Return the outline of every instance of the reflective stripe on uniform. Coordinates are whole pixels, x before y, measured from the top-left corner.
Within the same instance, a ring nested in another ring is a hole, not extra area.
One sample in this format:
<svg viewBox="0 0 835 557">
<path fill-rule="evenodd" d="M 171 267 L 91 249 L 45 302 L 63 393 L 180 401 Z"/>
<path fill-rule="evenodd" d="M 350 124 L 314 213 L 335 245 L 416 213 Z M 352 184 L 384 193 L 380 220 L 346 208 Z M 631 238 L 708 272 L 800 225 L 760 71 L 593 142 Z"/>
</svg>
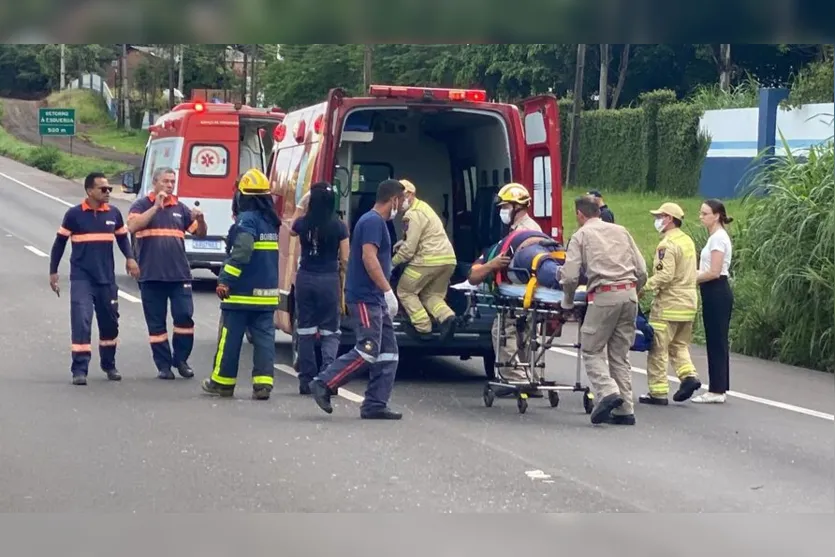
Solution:
<svg viewBox="0 0 835 557">
<path fill-rule="evenodd" d="M 136 232 L 135 237 L 139 239 L 149 237 L 173 237 L 181 239 L 185 238 L 185 233 L 181 230 L 162 228 L 157 228 L 153 229 L 146 229 Z"/>
<path fill-rule="evenodd" d="M 242 273 L 241 269 L 240 269 L 229 264 L 225 264 L 223 268 L 223 271 L 234 277 L 240 277 L 241 273 Z"/>
<path fill-rule="evenodd" d="M 258 375 L 260 376 L 253 376 L 252 381 L 253 385 L 267 385 L 272 386 L 274 383 L 274 378 L 270 376 L 264 376 Z"/>
<path fill-rule="evenodd" d="M 257 241 L 253 243 L 253 250 L 270 250 L 277 251 L 279 248 L 278 242 L 268 241 Z"/>
<path fill-rule="evenodd" d="M 692 321 L 696 316 L 696 310 L 666 310 L 661 310 L 661 318 L 668 321 Z"/>
<path fill-rule="evenodd" d="M 455 255 L 427 255 L 422 258 L 422 264 L 429 265 L 435 265 L 456 264 L 457 262 Z"/>
<path fill-rule="evenodd" d="M 296 331 L 298 335 L 303 336 L 309 336 L 314 335 L 318 332 L 318 328 L 316 327 L 308 327 L 304 328 L 297 328 Z"/>
<path fill-rule="evenodd" d="M 422 308 L 412 313 L 409 314 L 410 319 L 413 323 L 418 322 L 425 320 L 429 320 L 429 315 L 425 309 Z"/>
<path fill-rule="evenodd" d="M 392 361 L 399 361 L 399 355 L 395 353 L 381 353 L 377 358 L 377 362 Z"/>
<path fill-rule="evenodd" d="M 406 267 L 403 272 L 403 276 L 404 275 L 414 280 L 417 280 L 421 278 L 421 273 L 417 271 L 410 267 Z"/>
<path fill-rule="evenodd" d="M 71 241 L 74 243 L 91 242 L 111 242 L 115 240 L 115 235 L 108 233 L 87 233 L 83 234 L 73 234 L 71 237 Z"/>
<path fill-rule="evenodd" d="M 655 330 L 658 331 L 666 331 L 667 329 L 667 324 L 663 322 L 657 321 L 649 321 L 650 326 Z"/>
<path fill-rule="evenodd" d="M 230 378 L 221 376 L 219 373 L 224 352 L 227 335 L 227 328 L 223 326 L 217 348 L 214 366 L 211 377 L 212 381 L 218 384 L 226 386 L 235 386 L 236 382 L 236 378 Z"/>
<path fill-rule="evenodd" d="M 251 305 L 278 305 L 279 301 L 278 296 L 264 296 L 266 297 L 251 296 L 233 295 L 221 301 L 224 303 L 230 304 Z"/>
</svg>

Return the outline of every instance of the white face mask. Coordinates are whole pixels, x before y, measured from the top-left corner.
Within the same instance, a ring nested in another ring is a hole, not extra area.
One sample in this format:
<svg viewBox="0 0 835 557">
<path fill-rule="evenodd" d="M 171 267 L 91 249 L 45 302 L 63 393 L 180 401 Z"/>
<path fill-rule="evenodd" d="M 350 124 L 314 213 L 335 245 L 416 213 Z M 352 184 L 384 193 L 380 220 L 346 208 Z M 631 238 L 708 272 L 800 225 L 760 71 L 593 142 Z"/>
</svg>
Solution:
<svg viewBox="0 0 835 557">
<path fill-rule="evenodd" d="M 509 225 L 511 221 L 512 210 L 510 209 L 501 209 L 500 212 L 500 218 L 502 222 L 506 225 Z"/>
<path fill-rule="evenodd" d="M 661 233 L 664 227 L 664 222 L 663 218 L 656 218 L 654 222 L 654 226 L 656 230 L 660 233 Z"/>
<path fill-rule="evenodd" d="M 402 209 L 405 211 L 409 209 L 410 205 L 410 201 L 407 197 L 402 204 Z"/>
<path fill-rule="evenodd" d="M 393 220 L 396 216 L 398 213 L 398 209 L 394 207 L 393 207 L 390 214 L 389 220 Z"/>
</svg>

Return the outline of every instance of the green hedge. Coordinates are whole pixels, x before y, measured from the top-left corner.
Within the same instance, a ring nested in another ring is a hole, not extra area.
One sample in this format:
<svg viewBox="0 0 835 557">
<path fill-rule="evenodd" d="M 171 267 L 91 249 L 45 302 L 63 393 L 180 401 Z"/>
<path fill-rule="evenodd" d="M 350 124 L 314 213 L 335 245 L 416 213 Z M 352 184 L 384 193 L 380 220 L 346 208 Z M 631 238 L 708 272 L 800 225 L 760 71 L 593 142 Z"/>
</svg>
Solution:
<svg viewBox="0 0 835 557">
<path fill-rule="evenodd" d="M 578 171 L 578 180 L 581 184 L 595 187 L 609 191 L 624 191 L 641 188 L 647 172 L 647 159 L 644 142 L 642 138 L 645 126 L 644 113 L 641 109 L 623 109 L 585 112 L 582 117 L 579 149 L 580 157 Z"/>
<path fill-rule="evenodd" d="M 697 196 L 702 165 L 709 146 L 709 140 L 698 132 L 702 110 L 694 105 L 676 102 L 675 92 L 667 90 L 646 92 L 640 96 L 640 108 L 628 108 L 613 110 L 591 110 L 582 112 L 579 151 L 580 156 L 577 177 L 579 187 L 615 191 L 644 191 L 664 193 L 673 196 Z M 572 100 L 564 99 L 559 102 L 560 114 L 563 178 L 567 169 L 571 124 Z"/>
</svg>

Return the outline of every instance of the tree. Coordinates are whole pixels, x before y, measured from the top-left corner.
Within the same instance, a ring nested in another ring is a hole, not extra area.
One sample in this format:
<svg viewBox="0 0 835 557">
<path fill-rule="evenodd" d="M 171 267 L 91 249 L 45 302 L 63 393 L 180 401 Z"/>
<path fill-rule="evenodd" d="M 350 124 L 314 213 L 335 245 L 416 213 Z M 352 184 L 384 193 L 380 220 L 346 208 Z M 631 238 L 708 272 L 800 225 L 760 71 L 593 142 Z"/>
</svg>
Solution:
<svg viewBox="0 0 835 557">
<path fill-rule="evenodd" d="M 38 59 L 39 45 L 30 45 L 0 44 L 0 96 L 31 98 L 43 95 L 49 88 L 48 78 L 43 72 Z"/>
</svg>

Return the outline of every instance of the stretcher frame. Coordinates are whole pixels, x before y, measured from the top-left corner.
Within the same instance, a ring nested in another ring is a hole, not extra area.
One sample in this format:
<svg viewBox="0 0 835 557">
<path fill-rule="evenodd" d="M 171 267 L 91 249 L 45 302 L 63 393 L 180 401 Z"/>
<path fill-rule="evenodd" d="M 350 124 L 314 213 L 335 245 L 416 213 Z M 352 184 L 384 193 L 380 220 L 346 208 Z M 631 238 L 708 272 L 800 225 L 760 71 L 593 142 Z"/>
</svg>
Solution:
<svg viewBox="0 0 835 557">
<path fill-rule="evenodd" d="M 495 308 L 498 318 L 498 343 L 501 348 L 507 345 L 506 323 L 508 319 L 516 321 L 513 333 L 519 336 L 516 351 L 510 355 L 509 361 L 499 362 L 497 353 L 495 367 L 498 380 L 488 380 L 483 389 L 483 400 L 486 407 L 492 407 L 496 397 L 496 391 L 514 393 L 519 413 L 523 414 L 527 411 L 529 395 L 534 392 L 546 393 L 551 408 L 556 408 L 560 403 L 559 391 L 583 392 L 583 406 L 586 413 L 590 415 L 594 407 L 594 396 L 589 387 L 582 384 L 581 330 L 589 298 L 578 300 L 575 295 L 574 307 L 569 310 L 562 309 L 561 301 L 547 301 L 537 296 L 538 285 L 535 272 L 542 257 L 549 254 L 540 254 L 533 261 L 532 270 L 513 268 L 508 270 L 529 278 L 526 285 L 512 285 L 514 292 L 524 288 L 524 296 L 509 295 L 501 292 L 501 285 L 497 285 L 491 292 L 470 290 L 470 303 L 476 312 L 478 307 Z M 573 385 L 562 384 L 544 379 L 545 353 L 552 348 L 565 348 L 577 350 L 576 377 Z M 576 342 L 560 342 L 555 340 L 562 337 L 562 325 L 569 321 L 579 322 Z M 510 381 L 503 376 L 502 369 L 521 368 L 526 376 L 527 381 Z M 527 352 L 527 363 L 518 358 L 521 351 Z"/>
</svg>

